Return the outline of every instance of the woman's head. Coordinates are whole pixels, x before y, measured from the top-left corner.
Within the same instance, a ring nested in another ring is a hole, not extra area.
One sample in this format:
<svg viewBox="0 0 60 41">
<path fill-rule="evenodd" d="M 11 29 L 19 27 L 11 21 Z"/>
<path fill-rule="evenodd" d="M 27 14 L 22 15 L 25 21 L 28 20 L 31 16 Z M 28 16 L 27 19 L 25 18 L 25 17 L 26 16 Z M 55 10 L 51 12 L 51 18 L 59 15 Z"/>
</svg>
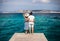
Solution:
<svg viewBox="0 0 60 41">
<path fill-rule="evenodd" d="M 29 16 L 29 14 L 27 13 L 25 13 L 25 16 Z"/>
</svg>

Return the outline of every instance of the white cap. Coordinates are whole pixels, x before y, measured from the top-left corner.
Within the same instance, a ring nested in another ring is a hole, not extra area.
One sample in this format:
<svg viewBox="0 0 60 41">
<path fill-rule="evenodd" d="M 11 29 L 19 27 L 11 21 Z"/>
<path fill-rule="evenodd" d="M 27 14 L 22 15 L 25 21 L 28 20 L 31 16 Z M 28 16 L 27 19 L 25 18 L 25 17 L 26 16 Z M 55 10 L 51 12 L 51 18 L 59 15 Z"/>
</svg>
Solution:
<svg viewBox="0 0 60 41">
<path fill-rule="evenodd" d="M 29 14 L 27 13 L 25 13 L 25 16 L 29 16 Z"/>
</svg>

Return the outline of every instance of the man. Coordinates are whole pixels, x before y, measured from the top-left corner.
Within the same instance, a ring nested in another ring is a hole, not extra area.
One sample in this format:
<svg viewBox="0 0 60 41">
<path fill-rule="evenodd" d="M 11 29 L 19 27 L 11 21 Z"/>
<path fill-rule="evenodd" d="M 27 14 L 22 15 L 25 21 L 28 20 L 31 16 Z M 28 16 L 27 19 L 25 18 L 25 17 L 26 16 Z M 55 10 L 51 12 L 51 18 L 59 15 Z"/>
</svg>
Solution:
<svg viewBox="0 0 60 41">
<path fill-rule="evenodd" d="M 28 33 L 29 21 L 28 16 L 30 15 L 27 13 L 24 14 L 25 21 L 25 25 L 24 29 L 26 34 Z"/>
<path fill-rule="evenodd" d="M 29 32 L 32 33 L 34 32 L 34 21 L 35 17 L 31 14 L 33 13 L 31 12 L 28 18 L 29 18 Z"/>
</svg>

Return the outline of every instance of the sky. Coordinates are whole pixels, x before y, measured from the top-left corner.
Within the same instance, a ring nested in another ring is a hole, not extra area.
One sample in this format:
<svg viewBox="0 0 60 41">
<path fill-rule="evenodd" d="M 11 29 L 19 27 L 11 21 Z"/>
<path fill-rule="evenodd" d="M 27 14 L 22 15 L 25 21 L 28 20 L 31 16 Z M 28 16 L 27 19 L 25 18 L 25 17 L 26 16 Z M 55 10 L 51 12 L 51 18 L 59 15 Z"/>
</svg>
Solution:
<svg viewBox="0 0 60 41">
<path fill-rule="evenodd" d="M 7 11 L 8 12 L 20 10 L 22 9 L 23 10 L 45 10 L 43 9 L 50 10 L 60 10 L 60 0 L 2 0 L 4 1 L 0 0 L 0 12 L 6 12 Z"/>
</svg>

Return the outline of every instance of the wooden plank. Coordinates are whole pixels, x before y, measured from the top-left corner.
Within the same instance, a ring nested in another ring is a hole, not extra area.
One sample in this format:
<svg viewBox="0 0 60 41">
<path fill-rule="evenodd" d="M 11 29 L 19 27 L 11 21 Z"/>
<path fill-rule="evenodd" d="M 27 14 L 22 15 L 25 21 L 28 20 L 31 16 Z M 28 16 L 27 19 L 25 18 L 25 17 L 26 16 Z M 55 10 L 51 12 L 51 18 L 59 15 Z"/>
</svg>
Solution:
<svg viewBox="0 0 60 41">
<path fill-rule="evenodd" d="M 15 33 L 9 41 L 48 41 L 43 33 L 35 33 L 31 34 L 19 33 Z"/>
</svg>

